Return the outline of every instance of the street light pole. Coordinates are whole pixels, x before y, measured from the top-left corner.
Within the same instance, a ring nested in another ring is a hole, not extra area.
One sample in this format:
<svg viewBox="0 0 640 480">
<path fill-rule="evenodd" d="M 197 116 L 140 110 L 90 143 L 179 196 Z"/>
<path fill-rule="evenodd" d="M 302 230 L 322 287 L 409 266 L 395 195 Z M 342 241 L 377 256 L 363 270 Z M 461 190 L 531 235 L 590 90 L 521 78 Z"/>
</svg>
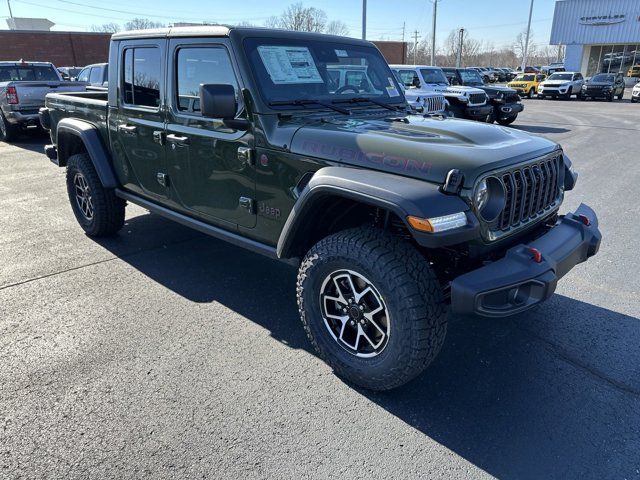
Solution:
<svg viewBox="0 0 640 480">
<path fill-rule="evenodd" d="M 366 32 L 367 12 L 367 0 L 363 0 L 362 5 L 362 39 L 366 41 Z"/>
<path fill-rule="evenodd" d="M 433 0 L 433 7 L 432 30 L 432 34 L 431 57 L 431 66 L 435 66 L 435 62 L 436 40 L 436 28 L 437 8 L 438 0 Z"/>
<path fill-rule="evenodd" d="M 456 64 L 456 68 L 461 68 L 462 58 L 462 54 L 464 39 L 464 34 L 465 30 L 466 29 L 462 28 L 459 31 L 459 43 L 457 59 Z"/>
<path fill-rule="evenodd" d="M 522 63 L 521 68 L 522 72 L 524 72 L 526 67 L 528 53 L 530 34 L 531 23 L 532 19 L 532 15 L 534 0 L 531 0 L 530 7 L 526 36 L 523 55 Z"/>
<path fill-rule="evenodd" d="M 7 0 L 8 10 L 9 10 L 10 18 L 13 18 L 13 16 L 11 8 L 10 0 Z"/>
</svg>

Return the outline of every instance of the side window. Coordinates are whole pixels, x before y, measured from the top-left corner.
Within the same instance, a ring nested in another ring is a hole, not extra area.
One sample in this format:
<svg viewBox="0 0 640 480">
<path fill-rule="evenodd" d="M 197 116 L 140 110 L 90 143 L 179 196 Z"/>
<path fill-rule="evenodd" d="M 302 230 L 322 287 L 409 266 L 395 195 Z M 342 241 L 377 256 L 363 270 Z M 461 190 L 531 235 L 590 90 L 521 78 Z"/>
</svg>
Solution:
<svg viewBox="0 0 640 480">
<path fill-rule="evenodd" d="M 400 70 L 398 73 L 401 80 L 404 85 L 408 87 L 415 86 L 419 86 L 419 80 L 417 75 L 415 71 L 411 70 Z"/>
<path fill-rule="evenodd" d="M 99 67 L 93 67 L 91 70 L 89 77 L 89 82 L 92 84 L 101 84 L 102 82 L 102 74 L 101 76 L 102 69 Z"/>
<path fill-rule="evenodd" d="M 238 86 L 232 64 L 225 47 L 186 47 L 178 49 L 176 62 L 177 72 L 176 76 L 177 82 L 177 104 L 178 110 L 200 115 L 199 94 L 199 88 L 201 84 L 222 84 L 233 85 L 238 96 Z"/>
<path fill-rule="evenodd" d="M 77 80 L 77 81 L 82 82 L 88 82 L 89 80 L 90 68 L 84 68 L 79 74 Z"/>
<path fill-rule="evenodd" d="M 159 48 L 154 47 L 141 47 L 137 48 L 127 48 L 124 53 L 123 66 L 124 64 L 123 88 L 123 100 L 125 104 L 148 107 L 158 107 L 160 103 L 161 56 Z"/>
</svg>

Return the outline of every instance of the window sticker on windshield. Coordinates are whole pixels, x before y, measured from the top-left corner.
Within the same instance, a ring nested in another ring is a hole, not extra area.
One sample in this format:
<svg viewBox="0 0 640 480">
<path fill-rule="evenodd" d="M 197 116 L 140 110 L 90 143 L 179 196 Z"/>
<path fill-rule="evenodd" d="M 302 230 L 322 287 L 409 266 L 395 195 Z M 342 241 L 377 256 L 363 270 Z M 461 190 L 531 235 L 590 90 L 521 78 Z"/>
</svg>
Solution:
<svg viewBox="0 0 640 480">
<path fill-rule="evenodd" d="M 395 97 L 399 96 L 399 93 L 395 86 L 392 78 L 388 77 L 389 84 L 390 85 L 386 87 L 387 94 L 391 97 Z"/>
<path fill-rule="evenodd" d="M 345 50 L 335 49 L 335 52 L 338 57 L 348 57 L 348 52 Z"/>
<path fill-rule="evenodd" d="M 258 51 L 264 65 L 274 84 L 324 83 L 322 78 L 319 73 L 310 51 L 307 47 L 282 46 L 259 46 Z"/>
</svg>

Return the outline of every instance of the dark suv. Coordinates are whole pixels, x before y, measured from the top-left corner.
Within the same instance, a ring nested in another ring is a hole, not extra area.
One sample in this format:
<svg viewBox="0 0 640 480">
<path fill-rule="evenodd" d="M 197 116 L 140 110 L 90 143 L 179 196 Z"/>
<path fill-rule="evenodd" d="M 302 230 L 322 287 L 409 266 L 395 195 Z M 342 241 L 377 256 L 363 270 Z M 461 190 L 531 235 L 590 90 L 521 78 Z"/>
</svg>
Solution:
<svg viewBox="0 0 640 480">
<path fill-rule="evenodd" d="M 132 203 L 197 230 L 297 267 L 296 297 L 302 323 L 313 347 L 341 376 L 360 386 L 380 390 L 393 388 L 416 376 L 434 359 L 444 342 L 449 311 L 495 318 L 519 313 L 551 297 L 561 276 L 596 253 L 600 243 L 597 216 L 583 204 L 574 213 L 558 214 L 566 192 L 573 189 L 577 176 L 568 157 L 557 143 L 519 131 L 477 122 L 411 114 L 401 88 L 380 52 L 369 42 L 343 37 L 269 29 L 202 26 L 119 33 L 111 37 L 109 91 L 49 95 L 40 119 L 53 138 L 45 153 L 65 170 L 70 207 L 87 236 L 114 235 L 124 224 L 126 203 Z M 362 75 L 341 75 L 337 83 L 331 71 L 364 69 L 368 83 L 363 90 Z"/>
<path fill-rule="evenodd" d="M 517 92 L 511 88 L 500 86 L 492 86 L 486 85 L 477 70 L 473 69 L 459 69 L 446 67 L 442 69 L 451 85 L 460 85 L 474 87 L 484 90 L 488 97 L 490 103 L 493 107 L 492 113 L 487 118 L 487 123 L 492 123 L 495 121 L 502 125 L 509 125 L 515 121 L 519 112 L 525 109 Z"/>
<path fill-rule="evenodd" d="M 599 73 L 587 80 L 585 84 L 582 87 L 579 98 L 583 100 L 602 98 L 612 102 L 616 96 L 620 100 L 624 99 L 625 85 L 624 78 L 622 73 Z"/>
</svg>

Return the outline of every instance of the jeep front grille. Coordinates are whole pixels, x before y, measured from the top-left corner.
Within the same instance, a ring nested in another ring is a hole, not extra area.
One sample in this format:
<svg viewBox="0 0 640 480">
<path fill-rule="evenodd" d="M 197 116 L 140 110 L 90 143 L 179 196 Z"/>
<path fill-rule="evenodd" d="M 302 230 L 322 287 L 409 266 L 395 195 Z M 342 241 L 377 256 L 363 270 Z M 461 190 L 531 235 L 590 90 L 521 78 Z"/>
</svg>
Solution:
<svg viewBox="0 0 640 480">
<path fill-rule="evenodd" d="M 435 96 L 431 97 L 425 97 L 424 108 L 426 113 L 439 113 L 445 111 L 445 100 L 444 96 Z"/>
<path fill-rule="evenodd" d="M 469 99 L 469 104 L 472 105 L 480 105 L 485 103 L 486 101 L 486 94 L 482 93 L 473 93 L 475 94 L 470 94 Z"/>
<path fill-rule="evenodd" d="M 560 198 L 560 180 L 563 166 L 562 155 L 556 154 L 529 165 L 503 173 L 499 177 L 505 186 L 506 200 L 505 206 L 498 220 L 497 230 L 506 231 L 524 224 L 549 212 L 556 206 Z"/>
</svg>

